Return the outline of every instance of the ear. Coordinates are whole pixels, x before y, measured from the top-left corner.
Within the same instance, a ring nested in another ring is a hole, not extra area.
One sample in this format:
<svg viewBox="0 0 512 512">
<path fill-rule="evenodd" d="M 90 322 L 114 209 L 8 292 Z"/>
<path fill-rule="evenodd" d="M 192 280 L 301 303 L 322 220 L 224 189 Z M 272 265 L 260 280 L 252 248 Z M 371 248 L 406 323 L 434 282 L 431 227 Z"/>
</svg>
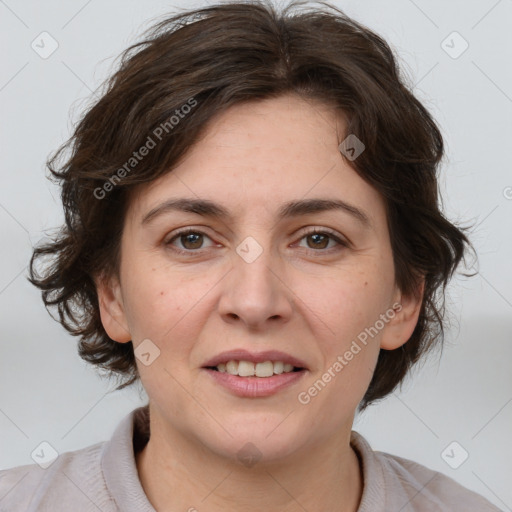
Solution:
<svg viewBox="0 0 512 512">
<path fill-rule="evenodd" d="M 115 277 L 107 277 L 101 276 L 94 279 L 96 286 L 101 319 L 104 328 L 110 338 L 118 342 L 123 343 L 131 341 L 131 336 L 128 328 L 119 280 Z"/>
<path fill-rule="evenodd" d="M 380 348 L 387 350 L 393 350 L 405 344 L 410 338 L 416 326 L 423 301 L 424 288 L 425 284 L 424 278 L 422 277 L 415 292 L 410 296 L 405 296 L 397 289 L 395 293 L 395 300 L 391 307 L 393 308 L 395 315 L 387 322 L 381 338 Z"/>
</svg>

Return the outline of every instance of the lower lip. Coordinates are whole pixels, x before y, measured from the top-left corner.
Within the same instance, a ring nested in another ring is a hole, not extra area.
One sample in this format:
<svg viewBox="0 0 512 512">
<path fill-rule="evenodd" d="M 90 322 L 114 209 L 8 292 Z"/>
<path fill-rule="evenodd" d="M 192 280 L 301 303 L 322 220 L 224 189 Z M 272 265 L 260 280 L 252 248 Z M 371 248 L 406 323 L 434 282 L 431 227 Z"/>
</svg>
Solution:
<svg viewBox="0 0 512 512">
<path fill-rule="evenodd" d="M 226 372 L 221 372 L 205 368 L 204 370 L 219 384 L 232 392 L 236 395 L 242 397 L 253 397 L 251 398 L 270 396 L 298 382 L 305 374 L 306 370 L 284 373 L 267 377 L 242 377 L 230 374 Z"/>
</svg>

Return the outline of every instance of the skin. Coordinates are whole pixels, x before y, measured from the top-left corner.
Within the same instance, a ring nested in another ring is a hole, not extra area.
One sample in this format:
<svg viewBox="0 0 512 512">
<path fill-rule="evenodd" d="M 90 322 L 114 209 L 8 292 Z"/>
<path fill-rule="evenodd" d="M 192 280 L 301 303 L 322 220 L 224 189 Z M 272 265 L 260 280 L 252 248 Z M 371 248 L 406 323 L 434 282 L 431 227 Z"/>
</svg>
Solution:
<svg viewBox="0 0 512 512">
<path fill-rule="evenodd" d="M 417 298 L 403 296 L 396 285 L 384 200 L 379 193 L 355 172 L 337 148 L 343 137 L 344 123 L 324 104 L 287 96 L 237 105 L 219 114 L 207 128 L 205 135 L 171 173 L 137 189 L 130 201 L 121 242 L 120 278 L 97 279 L 102 322 L 110 337 L 120 343 L 150 339 L 161 353 L 148 367 L 137 360 L 141 381 L 150 399 L 151 439 L 136 459 L 140 480 L 149 499 L 158 512 L 175 510 L 244 511 L 357 511 L 364 483 L 357 457 L 349 443 L 355 412 L 371 380 L 380 348 L 394 350 L 409 340 L 419 317 L 423 285 Z M 306 361 L 308 370 L 299 383 L 266 398 L 241 398 L 220 387 L 201 367 L 214 355 L 237 347 L 259 352 L 276 348 Z M 296 396 L 311 387 L 362 332 L 398 303 L 402 306 L 386 324 L 306 406 Z M 278 221 L 276 212 L 284 202 L 312 197 L 345 200 L 368 214 L 372 227 L 366 228 L 351 215 L 337 209 Z M 232 219 L 225 221 L 184 212 L 167 212 L 143 226 L 142 217 L 165 200 L 181 197 L 211 199 L 231 211 Z M 254 238 L 264 251 L 254 262 L 248 264 L 235 250 L 248 235 Z M 248 442 L 254 443 L 262 457 L 250 468 L 237 461 L 237 452 Z M 314 229 L 331 229 L 346 247 L 329 238 L 319 244 L 306 234 Z M 206 234 L 198 240 L 180 236 L 166 246 L 178 229 L 188 226 Z M 177 248 L 188 252 L 182 256 L 173 250 Z"/>
</svg>

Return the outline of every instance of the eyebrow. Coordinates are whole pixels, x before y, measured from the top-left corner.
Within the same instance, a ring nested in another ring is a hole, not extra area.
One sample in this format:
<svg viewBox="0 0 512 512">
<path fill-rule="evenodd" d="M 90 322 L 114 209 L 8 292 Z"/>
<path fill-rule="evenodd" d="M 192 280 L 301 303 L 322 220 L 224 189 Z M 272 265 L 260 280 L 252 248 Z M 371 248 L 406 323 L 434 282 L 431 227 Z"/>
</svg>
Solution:
<svg viewBox="0 0 512 512">
<path fill-rule="evenodd" d="M 343 211 L 351 215 L 367 229 L 371 228 L 372 224 L 367 213 L 353 205 L 341 200 L 315 198 L 303 200 L 286 202 L 279 210 L 277 216 L 279 220 L 328 211 L 337 210 Z M 232 220 L 232 216 L 229 211 L 222 206 L 210 200 L 191 198 L 180 198 L 178 199 L 170 199 L 156 206 L 143 216 L 141 223 L 143 225 L 147 224 L 152 221 L 157 217 L 173 211 L 179 211 L 197 214 L 202 216 L 216 218 L 222 220 Z"/>
</svg>

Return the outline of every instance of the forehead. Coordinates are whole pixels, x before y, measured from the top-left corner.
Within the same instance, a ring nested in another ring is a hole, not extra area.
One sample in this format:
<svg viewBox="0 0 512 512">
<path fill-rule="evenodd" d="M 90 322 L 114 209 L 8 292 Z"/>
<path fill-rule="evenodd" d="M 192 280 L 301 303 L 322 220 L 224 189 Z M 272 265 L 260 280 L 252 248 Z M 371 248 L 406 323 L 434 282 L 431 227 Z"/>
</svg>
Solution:
<svg viewBox="0 0 512 512">
<path fill-rule="evenodd" d="M 282 215 L 284 204 L 294 201 L 318 198 L 344 201 L 367 211 L 370 219 L 383 214 L 384 202 L 379 193 L 358 175 L 341 155 L 337 145 L 345 136 L 345 126 L 341 116 L 336 115 L 333 108 L 320 102 L 302 99 L 294 95 L 280 97 L 235 105 L 215 117 L 206 128 L 200 140 L 191 147 L 183 160 L 169 173 L 148 184 L 139 187 L 132 200 L 132 214 L 140 219 L 162 202 L 183 198 L 193 198 L 211 201 L 222 205 L 235 217 L 246 215 Z"/>
</svg>

